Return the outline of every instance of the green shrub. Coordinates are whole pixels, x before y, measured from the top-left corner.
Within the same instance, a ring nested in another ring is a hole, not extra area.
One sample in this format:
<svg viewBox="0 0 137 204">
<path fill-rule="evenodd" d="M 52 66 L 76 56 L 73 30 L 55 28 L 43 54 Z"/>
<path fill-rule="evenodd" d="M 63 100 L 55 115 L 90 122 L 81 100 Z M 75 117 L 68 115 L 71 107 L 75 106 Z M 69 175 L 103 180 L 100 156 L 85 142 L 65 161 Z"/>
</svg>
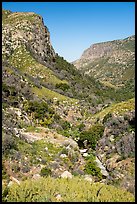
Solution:
<svg viewBox="0 0 137 204">
<path fill-rule="evenodd" d="M 97 177 L 99 180 L 102 179 L 102 176 L 100 168 L 98 167 L 97 166 L 95 161 L 91 161 L 89 160 L 86 165 L 85 168 L 85 172 L 88 174 L 90 174 L 94 176 L 98 176 Z"/>
<path fill-rule="evenodd" d="M 4 165 L 4 163 L 2 163 L 2 179 L 9 179 L 9 175 L 7 173 L 6 169 Z"/>
<path fill-rule="evenodd" d="M 32 180 L 22 181 L 20 185 L 16 184 L 11 185 L 7 192 L 3 193 L 3 200 L 7 202 L 62 202 L 134 202 L 135 200 L 134 196 L 130 193 L 125 190 L 109 185 L 102 184 L 97 182 L 92 184 L 79 176 L 76 176 L 71 179 L 59 178 L 50 178 L 52 177 L 41 178 L 37 180 Z M 60 196 L 60 200 L 57 200 L 57 195 L 59 194 Z"/>
<path fill-rule="evenodd" d="M 2 91 L 7 92 L 9 92 L 9 87 L 6 85 L 8 84 L 2 83 Z"/>
<path fill-rule="evenodd" d="M 3 134 L 2 139 L 2 152 L 3 154 L 7 154 L 11 152 L 9 151 L 13 149 L 17 149 L 17 147 L 16 142 L 14 137 L 6 134 Z"/>
<path fill-rule="evenodd" d="M 61 154 L 65 154 L 68 155 L 68 149 L 66 149 L 65 147 L 61 150 Z"/>
<path fill-rule="evenodd" d="M 88 174 L 90 174 L 97 177 L 99 180 L 102 179 L 102 176 L 100 168 L 98 167 L 97 166 L 95 159 L 96 158 L 94 154 L 92 153 L 90 153 L 90 155 L 86 157 L 86 159 L 85 172 Z"/>
<path fill-rule="evenodd" d="M 35 101 L 29 101 L 27 106 L 25 106 L 25 110 L 29 113 L 34 113 L 35 120 L 36 119 L 40 119 L 38 120 L 45 118 L 45 117 L 49 118 L 54 114 L 54 110 L 48 106 L 49 105 L 45 102 L 40 102 L 42 103 Z"/>
<path fill-rule="evenodd" d="M 57 121 L 58 121 L 62 118 L 57 114 L 55 112 L 54 116 L 54 120 Z"/>
<path fill-rule="evenodd" d="M 106 115 L 105 116 L 103 119 L 103 123 L 104 123 L 113 116 L 111 115 L 113 114 L 109 113 Z"/>
<path fill-rule="evenodd" d="M 2 102 L 2 109 L 6 109 L 8 106 L 8 104 L 6 102 Z"/>
<path fill-rule="evenodd" d="M 60 84 L 56 84 L 56 88 L 58 88 L 64 91 L 68 90 L 70 88 L 68 84 L 64 83 L 58 83 Z"/>
<path fill-rule="evenodd" d="M 6 195 L 7 197 L 8 193 L 9 188 L 5 185 L 3 185 L 2 188 L 2 202 L 7 202 Z"/>
<path fill-rule="evenodd" d="M 40 175 L 43 176 L 47 176 L 51 175 L 51 170 L 48 168 L 45 167 L 41 169 Z"/>
<path fill-rule="evenodd" d="M 81 132 L 80 136 L 80 140 L 83 141 L 87 140 L 90 145 L 91 145 L 92 149 L 94 149 L 95 151 L 97 141 L 102 137 L 104 130 L 104 126 L 100 124 L 96 124 L 94 125 L 87 131 L 85 131 Z"/>
<path fill-rule="evenodd" d="M 20 171 L 20 166 L 19 168 L 18 163 L 17 165 L 16 163 L 12 165 L 12 171 L 16 173 Z M 24 168 L 25 168 L 25 167 L 24 166 Z"/>
<path fill-rule="evenodd" d="M 62 123 L 62 127 L 64 130 L 68 130 L 71 126 L 69 122 L 67 121 L 63 121 Z"/>
<path fill-rule="evenodd" d="M 28 126 L 25 131 L 28 132 L 40 132 L 41 130 L 40 129 L 33 126 Z"/>
<path fill-rule="evenodd" d="M 78 131 L 82 131 L 85 127 L 84 123 L 82 123 L 76 127 L 80 130 Z"/>
</svg>

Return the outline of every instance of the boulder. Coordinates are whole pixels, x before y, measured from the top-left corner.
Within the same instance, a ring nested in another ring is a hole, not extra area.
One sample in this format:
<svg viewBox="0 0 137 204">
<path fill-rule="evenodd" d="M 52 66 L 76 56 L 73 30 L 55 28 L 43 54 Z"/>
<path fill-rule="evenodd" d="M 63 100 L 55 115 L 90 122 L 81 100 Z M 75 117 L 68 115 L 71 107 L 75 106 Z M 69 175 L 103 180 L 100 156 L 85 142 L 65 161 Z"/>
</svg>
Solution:
<svg viewBox="0 0 137 204">
<path fill-rule="evenodd" d="M 57 202 L 59 202 L 63 199 L 62 198 L 61 194 L 57 194 L 56 197 Z"/>
<path fill-rule="evenodd" d="M 88 153 L 84 153 L 83 156 L 83 157 L 87 157 L 88 155 Z"/>
<path fill-rule="evenodd" d="M 106 169 L 102 164 L 98 158 L 96 156 L 96 160 L 95 160 L 97 164 L 97 165 L 101 170 L 102 175 L 106 177 L 109 176 L 108 171 L 107 173 Z"/>
<path fill-rule="evenodd" d="M 80 149 L 80 153 L 84 153 L 87 152 L 87 149 Z"/>
<path fill-rule="evenodd" d="M 41 176 L 38 174 L 34 174 L 32 178 L 35 180 L 39 179 Z"/>
<path fill-rule="evenodd" d="M 91 176 L 92 175 L 85 175 L 84 178 L 84 180 L 89 181 L 91 184 L 93 181 L 93 180 Z"/>
<path fill-rule="evenodd" d="M 109 139 L 111 143 L 112 142 L 116 139 L 114 139 L 114 135 L 111 135 Z"/>
<path fill-rule="evenodd" d="M 10 176 L 11 181 L 17 183 L 19 185 L 20 185 L 20 181 L 12 176 Z"/>
<path fill-rule="evenodd" d="M 67 171 L 64 171 L 61 175 L 62 178 L 72 178 L 73 177 L 71 173 Z"/>
<path fill-rule="evenodd" d="M 15 182 L 11 181 L 8 183 L 8 187 L 9 187 Z"/>
<path fill-rule="evenodd" d="M 60 157 L 62 158 L 66 158 L 68 156 L 65 154 L 61 154 Z"/>
</svg>

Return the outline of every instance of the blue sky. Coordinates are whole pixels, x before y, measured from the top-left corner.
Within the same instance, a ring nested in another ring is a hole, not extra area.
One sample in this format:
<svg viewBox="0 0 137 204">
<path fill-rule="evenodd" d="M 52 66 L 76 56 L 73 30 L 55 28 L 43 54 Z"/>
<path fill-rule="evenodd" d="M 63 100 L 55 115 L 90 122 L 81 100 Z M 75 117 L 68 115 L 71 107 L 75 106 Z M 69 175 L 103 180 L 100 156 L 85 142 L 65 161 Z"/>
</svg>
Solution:
<svg viewBox="0 0 137 204">
<path fill-rule="evenodd" d="M 56 52 L 57 53 L 62 56 L 68 61 L 71 62 L 79 58 L 82 54 L 84 50 L 88 48 L 91 44 L 118 39 L 122 39 L 135 34 L 135 2 L 2 2 L 3 9 L 7 9 L 16 12 L 34 12 L 41 15 L 43 17 L 45 25 L 47 26 L 50 32 L 50 36 L 51 42 Z"/>
</svg>

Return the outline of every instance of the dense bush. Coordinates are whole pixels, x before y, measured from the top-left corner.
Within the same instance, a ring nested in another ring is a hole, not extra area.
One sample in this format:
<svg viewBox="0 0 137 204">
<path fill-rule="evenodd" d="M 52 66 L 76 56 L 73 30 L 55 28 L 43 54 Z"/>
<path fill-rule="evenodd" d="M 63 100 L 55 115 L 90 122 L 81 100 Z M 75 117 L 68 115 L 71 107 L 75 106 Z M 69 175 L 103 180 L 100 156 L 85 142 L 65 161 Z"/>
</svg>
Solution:
<svg viewBox="0 0 137 204">
<path fill-rule="evenodd" d="M 2 160 L 2 179 L 9 179 L 9 175 L 8 175 L 4 164 Z"/>
<path fill-rule="evenodd" d="M 47 176 L 51 175 L 51 170 L 48 168 L 45 167 L 41 169 L 40 175 L 43 176 Z"/>
<path fill-rule="evenodd" d="M 45 117 L 49 117 L 53 115 L 54 114 L 54 110 L 48 106 L 49 105 L 45 102 L 29 101 L 27 106 L 25 106 L 25 110 L 29 113 L 34 113 L 34 117 L 37 119 L 44 119 Z"/>
<path fill-rule="evenodd" d="M 16 149 L 17 147 L 16 143 L 15 138 L 10 135 L 4 134 L 2 136 L 2 153 L 5 154 L 11 153 L 10 152 L 11 149 Z"/>
<path fill-rule="evenodd" d="M 90 152 L 90 154 L 86 157 L 86 161 L 85 170 L 84 169 L 85 173 L 86 173 L 96 177 L 97 181 L 98 180 L 102 179 L 102 174 L 100 169 L 97 165 L 96 160 L 95 162 L 96 157 L 95 157 L 94 153 Z"/>
<path fill-rule="evenodd" d="M 101 171 L 99 167 L 97 167 L 96 162 L 92 160 L 89 160 L 86 165 L 85 168 L 85 172 L 88 174 L 90 174 L 97 177 L 99 180 L 103 178 L 102 177 Z"/>
<path fill-rule="evenodd" d="M 72 179 L 65 179 L 59 178 L 55 179 L 50 177 L 44 178 L 42 178 L 38 180 L 28 180 L 24 181 L 19 185 L 15 184 L 11 185 L 8 189 L 3 188 L 2 200 L 6 202 L 60 202 L 114 202 L 133 202 L 135 201 L 134 196 L 130 193 L 124 190 L 111 186 L 99 183 L 93 183 L 92 186 L 90 182 L 86 181 L 82 178 L 77 176 Z"/>
<path fill-rule="evenodd" d="M 5 92 L 9 92 L 10 95 L 9 88 L 10 87 L 6 86 L 8 85 L 3 82 L 2 85 L 2 91 Z"/>
<path fill-rule="evenodd" d="M 68 84 L 64 83 L 58 83 L 60 84 L 56 84 L 56 88 L 62 89 L 64 91 L 68 90 L 70 88 Z"/>
<path fill-rule="evenodd" d="M 93 150 L 94 149 L 95 151 L 97 141 L 102 137 L 104 130 L 104 126 L 100 124 L 96 124 L 94 125 L 87 131 L 85 131 L 81 132 L 80 137 L 80 141 L 82 141 L 84 142 L 86 139 L 91 146 Z"/>
<path fill-rule="evenodd" d="M 99 81 L 97 82 L 93 77 L 86 75 L 85 77 L 84 74 L 78 71 L 73 64 L 68 63 L 64 58 L 59 56 L 60 55 L 56 55 L 56 61 L 55 66 L 56 67 L 52 68 L 55 73 L 56 71 L 56 73 L 60 79 L 64 79 L 70 82 L 69 90 L 67 89 L 68 93 L 67 91 L 68 96 L 79 99 L 83 99 L 87 101 L 93 101 L 92 97 L 90 96 L 94 93 L 96 93 L 99 97 L 99 95 L 101 96 L 102 95 L 101 88 L 102 86 L 100 82 Z M 58 84 L 57 86 L 59 86 Z"/>
<path fill-rule="evenodd" d="M 67 121 L 62 121 L 61 126 L 62 124 L 62 128 L 65 130 L 68 130 L 71 126 L 69 122 Z"/>
<path fill-rule="evenodd" d="M 83 124 L 82 122 L 81 124 L 77 126 L 77 127 L 80 132 L 84 130 L 85 126 L 84 122 Z"/>
<path fill-rule="evenodd" d="M 111 115 L 113 114 L 109 113 L 106 115 L 105 116 L 103 119 L 103 123 L 104 123 L 113 116 Z"/>
</svg>

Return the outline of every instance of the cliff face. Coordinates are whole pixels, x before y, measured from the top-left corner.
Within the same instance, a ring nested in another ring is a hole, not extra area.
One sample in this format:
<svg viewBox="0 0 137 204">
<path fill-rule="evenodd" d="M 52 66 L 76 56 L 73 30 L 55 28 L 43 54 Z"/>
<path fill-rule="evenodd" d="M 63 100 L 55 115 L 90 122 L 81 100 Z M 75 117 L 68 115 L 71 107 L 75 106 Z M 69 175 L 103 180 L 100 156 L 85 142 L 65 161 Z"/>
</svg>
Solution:
<svg viewBox="0 0 137 204">
<path fill-rule="evenodd" d="M 41 60 L 45 62 L 50 63 L 54 62 L 55 54 L 54 50 L 50 42 L 50 35 L 47 27 L 45 26 L 44 25 L 42 17 L 32 12 L 26 12 L 28 13 L 21 12 L 17 12 L 13 13 L 9 11 L 3 11 L 2 27 L 2 50 L 3 58 L 6 59 L 10 58 L 9 57 L 14 51 L 17 48 L 22 45 L 25 45 L 26 47 L 32 54 L 37 60 Z"/>
<path fill-rule="evenodd" d="M 81 70 L 86 74 L 93 76 L 101 81 L 106 81 L 110 82 L 115 85 L 120 84 L 126 80 L 130 79 L 134 79 L 135 56 L 135 36 L 132 36 L 122 40 L 116 40 L 107 42 L 99 43 L 91 45 L 88 49 L 84 51 L 80 59 L 77 60 L 72 63 L 77 67 L 77 68 Z"/>
</svg>

